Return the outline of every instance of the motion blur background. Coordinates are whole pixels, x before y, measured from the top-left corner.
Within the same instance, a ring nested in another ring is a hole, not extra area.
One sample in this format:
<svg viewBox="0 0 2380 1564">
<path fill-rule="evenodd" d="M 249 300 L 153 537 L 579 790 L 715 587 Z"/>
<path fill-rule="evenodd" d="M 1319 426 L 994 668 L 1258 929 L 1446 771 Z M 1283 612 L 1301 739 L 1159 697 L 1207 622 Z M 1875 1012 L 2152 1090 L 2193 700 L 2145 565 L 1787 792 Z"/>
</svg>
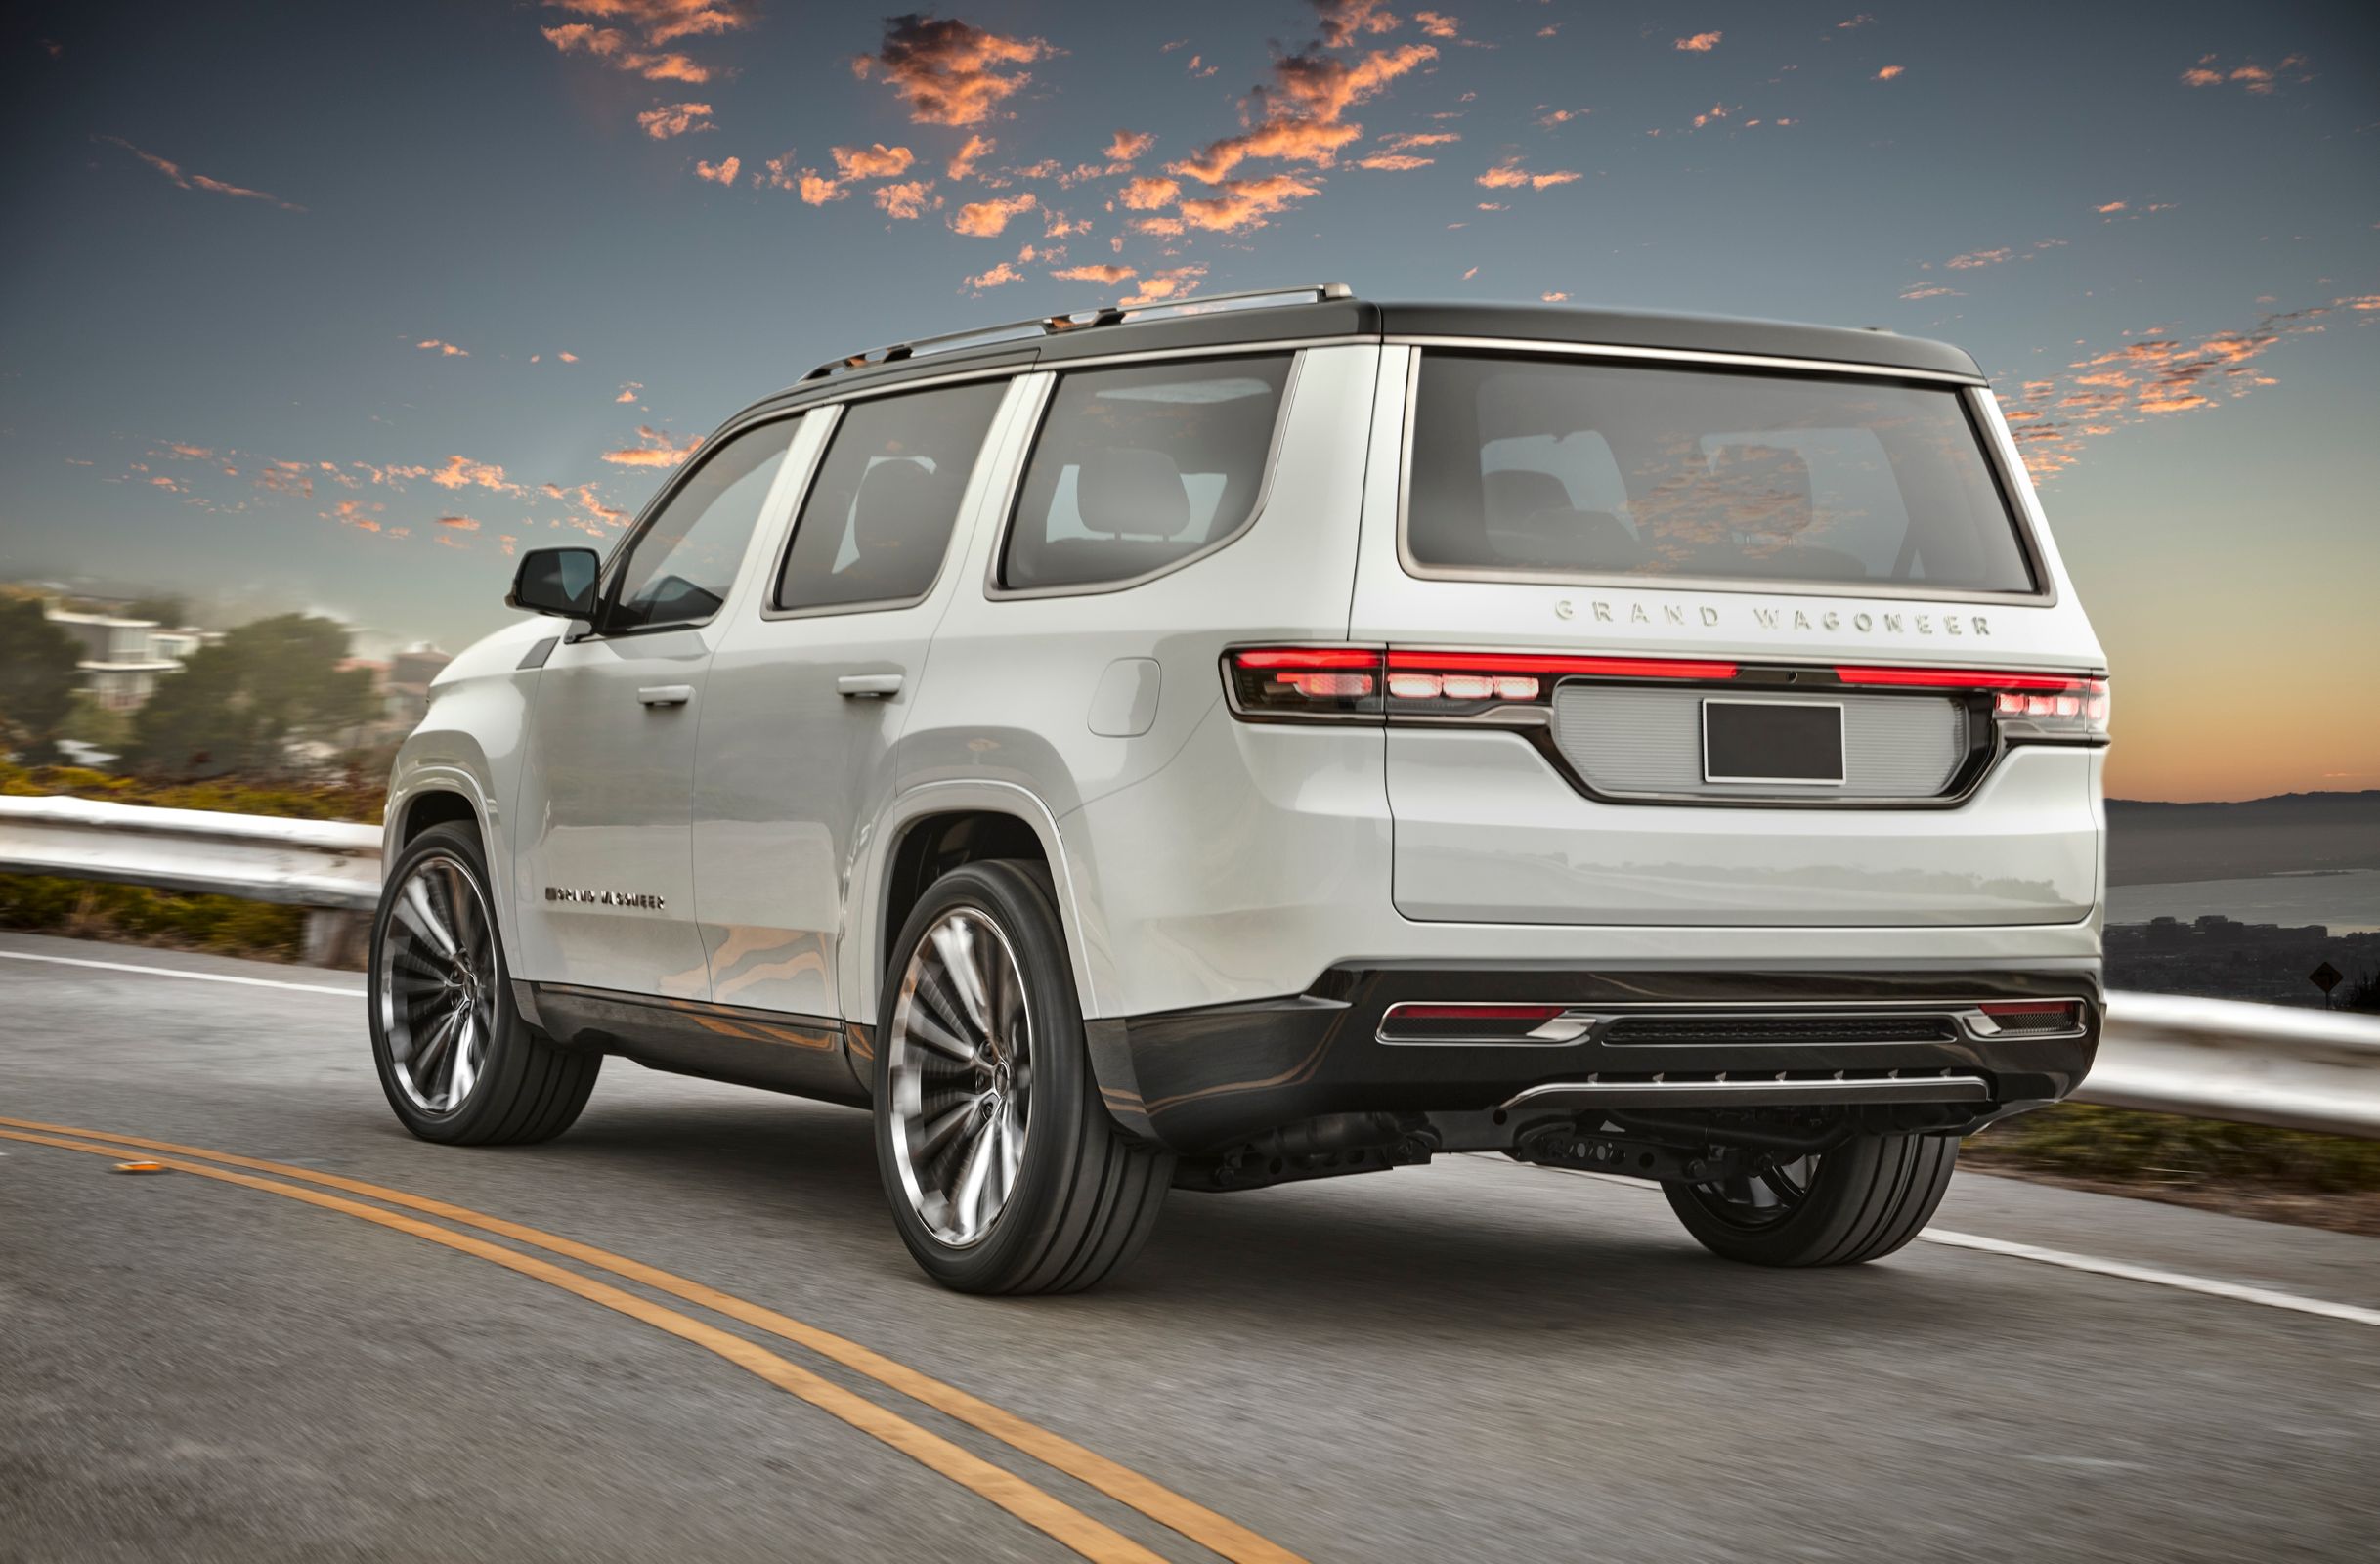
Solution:
<svg viewBox="0 0 2380 1564">
<path fill-rule="evenodd" d="M 2367 5 L 1591 5 L 1535 0 L 1095 6 L 970 0 L 941 15 L 730 0 L 384 5 L 16 4 L 0 30 L 0 787 L 372 820 L 388 757 L 450 653 L 499 621 L 510 555 L 540 543 L 611 539 L 709 427 L 825 358 L 887 340 L 1090 305 L 1333 278 L 1367 295 L 1540 300 L 1866 324 L 1957 341 L 1992 373 L 2111 659 L 2116 691 L 2110 980 L 2119 986 L 2319 1005 L 2318 965 L 2344 975 L 2333 1002 L 2370 1004 L 2380 980 L 2380 15 Z M 119 888 L 0 880 L 0 923 L 289 955 L 296 913 Z"/>
</svg>

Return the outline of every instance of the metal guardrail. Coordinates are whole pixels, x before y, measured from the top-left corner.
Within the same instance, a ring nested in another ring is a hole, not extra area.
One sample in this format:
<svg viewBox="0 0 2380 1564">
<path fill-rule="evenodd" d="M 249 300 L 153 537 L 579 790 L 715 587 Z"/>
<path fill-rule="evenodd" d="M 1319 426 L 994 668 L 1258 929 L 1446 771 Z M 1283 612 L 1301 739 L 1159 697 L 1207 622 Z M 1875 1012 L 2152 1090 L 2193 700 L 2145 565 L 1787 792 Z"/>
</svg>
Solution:
<svg viewBox="0 0 2380 1564">
<path fill-rule="evenodd" d="M 2111 995 L 2097 1064 L 2075 1100 L 2143 1110 L 2380 1139 L 2380 1017 L 2230 1001 L 2117 991 Z M 119 804 L 64 798 L 0 797 L 0 872 L 63 876 L 298 905 L 317 911 L 309 926 L 309 955 L 325 952 L 377 902 L 381 828 L 363 824 L 306 821 Z"/>
</svg>

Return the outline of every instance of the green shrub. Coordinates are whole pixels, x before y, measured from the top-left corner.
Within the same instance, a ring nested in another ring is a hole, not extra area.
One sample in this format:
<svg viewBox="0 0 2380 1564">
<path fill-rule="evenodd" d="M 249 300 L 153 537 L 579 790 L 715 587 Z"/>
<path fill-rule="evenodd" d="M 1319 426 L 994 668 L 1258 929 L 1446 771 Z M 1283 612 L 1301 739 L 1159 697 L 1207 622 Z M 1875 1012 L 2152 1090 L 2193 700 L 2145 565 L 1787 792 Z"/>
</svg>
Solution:
<svg viewBox="0 0 2380 1564">
<path fill-rule="evenodd" d="M 2380 1143 L 2253 1125 L 2244 1125 L 2067 1103 L 2003 1122 L 1972 1143 L 1978 1166 L 2000 1160 L 2074 1177 L 2167 1185 L 2253 1183 L 2331 1194 L 2380 1191 Z"/>
</svg>

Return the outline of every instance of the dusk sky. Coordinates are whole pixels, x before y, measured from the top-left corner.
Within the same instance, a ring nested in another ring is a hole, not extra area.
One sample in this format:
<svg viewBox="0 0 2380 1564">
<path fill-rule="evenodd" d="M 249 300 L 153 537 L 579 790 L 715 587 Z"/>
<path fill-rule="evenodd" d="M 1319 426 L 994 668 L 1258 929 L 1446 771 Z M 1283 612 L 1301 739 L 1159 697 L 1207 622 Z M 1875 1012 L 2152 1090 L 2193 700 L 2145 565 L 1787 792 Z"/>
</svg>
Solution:
<svg viewBox="0 0 2380 1564">
<path fill-rule="evenodd" d="M 611 537 L 695 439 L 822 359 L 885 341 L 1114 300 L 1336 279 L 1374 298 L 1536 299 L 1888 326 L 1971 350 L 2010 409 L 2115 674 L 2111 795 L 2200 800 L 2380 784 L 2380 6 L 2362 5 L 1598 5 L 1559 0 L 1107 5 L 966 2 L 931 17 L 754 0 L 556 0 L 479 4 L 12 5 L 1 27 L 0 577 L 188 591 L 218 619 L 301 606 L 454 648 L 498 622 L 513 548 Z"/>
</svg>

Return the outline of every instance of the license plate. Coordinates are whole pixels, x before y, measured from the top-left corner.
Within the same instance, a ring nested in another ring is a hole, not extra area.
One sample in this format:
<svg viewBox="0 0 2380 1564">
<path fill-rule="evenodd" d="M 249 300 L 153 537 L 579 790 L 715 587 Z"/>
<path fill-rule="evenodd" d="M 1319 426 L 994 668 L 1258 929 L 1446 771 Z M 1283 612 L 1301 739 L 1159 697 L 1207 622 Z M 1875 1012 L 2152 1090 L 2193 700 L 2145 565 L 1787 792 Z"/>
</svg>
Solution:
<svg viewBox="0 0 2380 1564">
<path fill-rule="evenodd" d="M 1845 781 L 1842 706 L 1835 702 L 1707 699 L 1702 704 L 1705 781 L 1711 783 L 1752 783 L 1797 786 L 1841 786 Z"/>
</svg>

